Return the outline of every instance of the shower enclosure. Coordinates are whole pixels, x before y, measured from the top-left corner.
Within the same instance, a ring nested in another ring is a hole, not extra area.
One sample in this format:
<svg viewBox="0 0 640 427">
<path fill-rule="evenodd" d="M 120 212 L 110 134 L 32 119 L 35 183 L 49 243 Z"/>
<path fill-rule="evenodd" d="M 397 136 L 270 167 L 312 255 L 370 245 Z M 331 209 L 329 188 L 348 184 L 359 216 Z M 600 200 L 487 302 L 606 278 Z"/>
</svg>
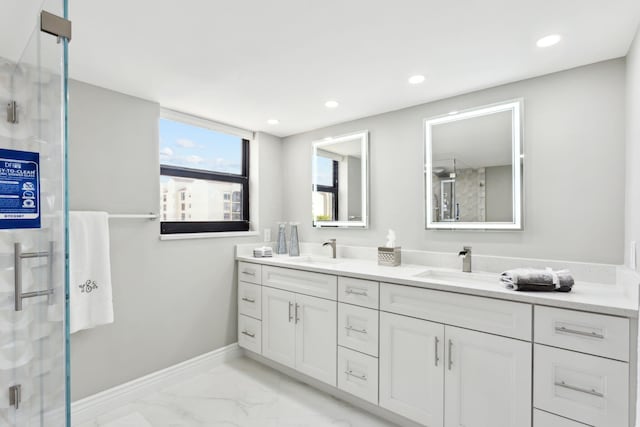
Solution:
<svg viewBox="0 0 640 427">
<path fill-rule="evenodd" d="M 66 0 L 48 0 L 34 8 L 29 39 L 13 41 L 23 50 L 19 57 L 3 57 L 5 52 L 0 52 L 0 103 L 5 106 L 0 113 L 0 426 L 21 427 L 69 426 L 68 314 L 67 233 L 66 175 L 67 48 L 70 37 Z M 11 14 L 13 6 L 3 6 Z"/>
</svg>

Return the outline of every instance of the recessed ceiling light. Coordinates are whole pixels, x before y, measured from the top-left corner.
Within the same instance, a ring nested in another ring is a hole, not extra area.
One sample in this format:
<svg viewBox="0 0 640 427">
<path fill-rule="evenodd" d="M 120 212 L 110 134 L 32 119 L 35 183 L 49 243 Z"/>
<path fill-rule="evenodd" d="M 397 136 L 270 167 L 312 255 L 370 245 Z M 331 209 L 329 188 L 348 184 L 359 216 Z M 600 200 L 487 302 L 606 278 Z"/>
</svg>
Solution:
<svg viewBox="0 0 640 427">
<path fill-rule="evenodd" d="M 332 108 L 330 109 L 336 108 L 340 105 L 339 104 L 338 102 L 334 100 L 330 100 L 325 103 L 325 106 L 328 108 Z"/>
<path fill-rule="evenodd" d="M 267 122 L 269 125 L 275 125 L 279 124 L 279 120 L 277 119 L 271 119 L 267 120 Z"/>
<path fill-rule="evenodd" d="M 537 41 L 536 45 L 541 48 L 548 47 L 552 46 L 560 42 L 562 38 L 562 36 L 557 34 L 553 34 L 541 38 Z"/>
<path fill-rule="evenodd" d="M 421 75 L 414 75 L 409 78 L 408 81 L 411 84 L 419 84 L 424 82 L 425 80 L 425 76 Z"/>
</svg>

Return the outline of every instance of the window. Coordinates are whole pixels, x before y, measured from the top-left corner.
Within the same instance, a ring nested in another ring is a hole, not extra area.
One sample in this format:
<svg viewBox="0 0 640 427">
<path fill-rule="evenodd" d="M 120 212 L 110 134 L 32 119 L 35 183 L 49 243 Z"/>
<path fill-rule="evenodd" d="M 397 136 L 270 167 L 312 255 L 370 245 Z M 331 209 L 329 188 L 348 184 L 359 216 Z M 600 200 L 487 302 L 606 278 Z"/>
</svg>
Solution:
<svg viewBox="0 0 640 427">
<path fill-rule="evenodd" d="M 249 140 L 232 134 L 214 130 L 215 125 L 207 126 L 206 122 L 197 120 L 197 124 L 192 124 L 192 120 L 175 120 L 162 117 L 159 122 L 160 154 L 161 234 L 196 233 L 204 232 L 249 231 Z"/>
<path fill-rule="evenodd" d="M 338 161 L 323 157 L 316 157 L 317 176 L 317 180 L 313 194 L 313 214 L 317 221 L 338 221 Z"/>
</svg>

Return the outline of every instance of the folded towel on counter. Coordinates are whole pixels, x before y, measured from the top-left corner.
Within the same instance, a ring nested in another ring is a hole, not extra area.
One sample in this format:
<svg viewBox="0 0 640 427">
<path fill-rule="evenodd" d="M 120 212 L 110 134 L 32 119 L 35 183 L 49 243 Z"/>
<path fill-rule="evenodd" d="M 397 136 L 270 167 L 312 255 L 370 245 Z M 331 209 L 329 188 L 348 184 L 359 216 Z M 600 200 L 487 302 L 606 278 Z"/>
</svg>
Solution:
<svg viewBox="0 0 640 427">
<path fill-rule="evenodd" d="M 521 268 L 517 269 L 508 270 L 502 273 L 500 278 L 501 282 L 505 284 L 507 288 L 519 291 L 549 291 L 570 292 L 574 284 L 574 280 L 569 271 L 565 270 L 554 271 L 550 268 L 544 269 L 533 269 Z"/>
<path fill-rule="evenodd" d="M 114 318 L 113 311 L 110 259 L 108 216 L 107 212 L 77 212 L 71 211 L 69 217 L 69 263 L 70 281 L 69 285 L 70 295 L 69 311 L 70 315 L 70 333 L 113 322 Z"/>
</svg>

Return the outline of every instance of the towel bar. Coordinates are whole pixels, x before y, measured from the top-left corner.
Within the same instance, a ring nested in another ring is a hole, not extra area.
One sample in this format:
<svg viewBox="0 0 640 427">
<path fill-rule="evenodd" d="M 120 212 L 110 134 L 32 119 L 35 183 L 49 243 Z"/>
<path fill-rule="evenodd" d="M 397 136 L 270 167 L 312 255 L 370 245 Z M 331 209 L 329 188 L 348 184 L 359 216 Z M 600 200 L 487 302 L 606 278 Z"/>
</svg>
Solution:
<svg viewBox="0 0 640 427">
<path fill-rule="evenodd" d="M 15 311 L 22 311 L 24 299 L 42 296 L 47 296 L 48 304 L 52 304 L 52 297 L 54 292 L 53 285 L 53 264 L 52 259 L 54 251 L 54 242 L 49 242 L 49 251 L 39 252 L 22 252 L 22 243 L 14 243 L 14 268 L 15 278 L 14 282 L 15 290 Z M 22 259 L 41 258 L 48 256 L 48 270 L 47 289 L 38 291 L 26 292 L 22 293 Z"/>
</svg>

